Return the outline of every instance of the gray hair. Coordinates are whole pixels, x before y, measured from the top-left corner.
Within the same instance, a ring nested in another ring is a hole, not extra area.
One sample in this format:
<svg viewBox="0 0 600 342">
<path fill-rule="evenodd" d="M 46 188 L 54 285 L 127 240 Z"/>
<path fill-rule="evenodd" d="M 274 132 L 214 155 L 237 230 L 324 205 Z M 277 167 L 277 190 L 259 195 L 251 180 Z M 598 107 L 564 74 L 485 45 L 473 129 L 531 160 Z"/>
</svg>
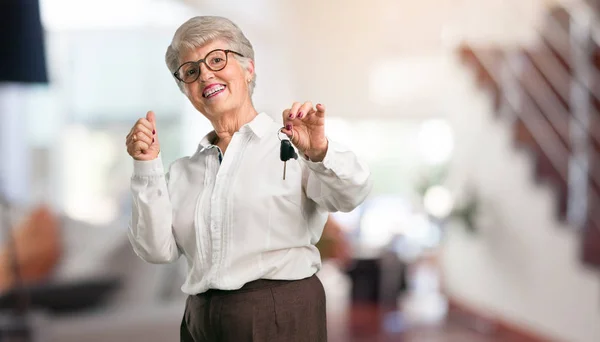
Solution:
<svg viewBox="0 0 600 342">
<path fill-rule="evenodd" d="M 181 64 L 180 58 L 180 54 L 186 51 L 200 47 L 209 42 L 220 39 L 224 40 L 230 45 L 229 48 L 243 55 L 243 57 L 231 53 L 240 63 L 245 68 L 247 68 L 250 60 L 254 60 L 254 51 L 252 45 L 237 25 L 227 18 L 216 16 L 197 16 L 190 19 L 180 26 L 175 33 L 171 43 L 168 47 L 166 52 L 165 59 L 169 71 L 173 74 Z M 250 96 L 252 96 L 256 81 L 256 73 L 255 71 L 248 86 Z M 179 81 L 174 77 L 177 82 L 180 89 L 183 93 L 183 83 Z"/>
</svg>

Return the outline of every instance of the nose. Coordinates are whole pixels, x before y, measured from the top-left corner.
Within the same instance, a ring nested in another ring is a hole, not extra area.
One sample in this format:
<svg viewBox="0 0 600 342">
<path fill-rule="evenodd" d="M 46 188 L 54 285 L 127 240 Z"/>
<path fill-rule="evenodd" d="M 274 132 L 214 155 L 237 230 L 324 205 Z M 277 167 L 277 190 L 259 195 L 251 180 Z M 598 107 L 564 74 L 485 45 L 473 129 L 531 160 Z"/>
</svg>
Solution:
<svg viewBox="0 0 600 342">
<path fill-rule="evenodd" d="M 214 73 L 204 64 L 206 63 L 200 63 L 199 67 L 200 69 L 200 73 L 199 78 L 201 81 L 202 82 L 207 82 L 205 81 L 212 79 L 210 78 L 214 78 Z"/>
</svg>

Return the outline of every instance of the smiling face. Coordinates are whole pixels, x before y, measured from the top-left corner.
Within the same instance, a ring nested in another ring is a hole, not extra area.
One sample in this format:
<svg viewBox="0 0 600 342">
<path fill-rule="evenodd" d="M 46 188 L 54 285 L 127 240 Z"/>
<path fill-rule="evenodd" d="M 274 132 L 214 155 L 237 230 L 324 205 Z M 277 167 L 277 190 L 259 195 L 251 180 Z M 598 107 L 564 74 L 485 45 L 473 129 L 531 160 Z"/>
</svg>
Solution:
<svg viewBox="0 0 600 342">
<path fill-rule="evenodd" d="M 213 71 L 207 68 L 205 63 L 200 63 L 200 74 L 197 80 L 188 84 L 184 84 L 184 92 L 193 105 L 198 110 L 210 119 L 216 119 L 228 112 L 236 112 L 245 106 L 251 103 L 248 87 L 249 82 L 254 72 L 254 65 L 250 60 L 246 69 L 235 57 L 235 53 L 229 52 L 227 55 L 227 64 L 221 71 Z M 206 57 L 208 53 L 216 49 L 229 49 L 228 44 L 221 40 L 214 40 L 200 47 L 187 51 L 181 55 L 182 64 L 191 61 L 197 61 Z"/>
</svg>

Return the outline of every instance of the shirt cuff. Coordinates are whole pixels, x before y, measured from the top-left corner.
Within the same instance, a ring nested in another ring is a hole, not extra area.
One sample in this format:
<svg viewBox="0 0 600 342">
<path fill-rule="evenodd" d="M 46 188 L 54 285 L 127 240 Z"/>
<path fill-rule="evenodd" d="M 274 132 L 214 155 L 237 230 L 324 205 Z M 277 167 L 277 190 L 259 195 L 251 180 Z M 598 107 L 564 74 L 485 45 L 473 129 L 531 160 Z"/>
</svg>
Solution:
<svg viewBox="0 0 600 342">
<path fill-rule="evenodd" d="M 134 160 L 133 176 L 164 176 L 164 170 L 160 153 L 155 159 L 147 161 Z"/>
<path fill-rule="evenodd" d="M 341 145 L 329 139 L 328 140 L 328 148 L 325 156 L 322 162 L 315 162 L 309 160 L 305 155 L 301 153 L 301 157 L 306 163 L 308 167 L 312 170 L 316 172 L 322 172 L 328 170 L 334 170 L 336 167 L 336 157 L 339 152 L 344 152 L 348 150 Z"/>
</svg>

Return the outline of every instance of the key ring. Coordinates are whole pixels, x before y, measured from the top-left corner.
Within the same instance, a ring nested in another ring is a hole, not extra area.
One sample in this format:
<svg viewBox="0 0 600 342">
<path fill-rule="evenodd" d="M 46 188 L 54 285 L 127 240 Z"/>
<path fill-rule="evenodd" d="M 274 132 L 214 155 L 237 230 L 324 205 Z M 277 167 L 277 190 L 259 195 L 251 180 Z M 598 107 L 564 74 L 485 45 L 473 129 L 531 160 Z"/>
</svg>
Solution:
<svg viewBox="0 0 600 342">
<path fill-rule="evenodd" d="M 282 133 L 282 130 L 286 128 L 284 127 L 283 127 L 278 130 L 277 135 L 280 141 L 282 141 L 281 136 L 280 138 L 280 133 Z M 293 139 L 294 135 L 294 131 L 293 129 L 291 130 L 292 134 L 291 138 L 288 137 L 289 140 L 291 141 Z"/>
</svg>

